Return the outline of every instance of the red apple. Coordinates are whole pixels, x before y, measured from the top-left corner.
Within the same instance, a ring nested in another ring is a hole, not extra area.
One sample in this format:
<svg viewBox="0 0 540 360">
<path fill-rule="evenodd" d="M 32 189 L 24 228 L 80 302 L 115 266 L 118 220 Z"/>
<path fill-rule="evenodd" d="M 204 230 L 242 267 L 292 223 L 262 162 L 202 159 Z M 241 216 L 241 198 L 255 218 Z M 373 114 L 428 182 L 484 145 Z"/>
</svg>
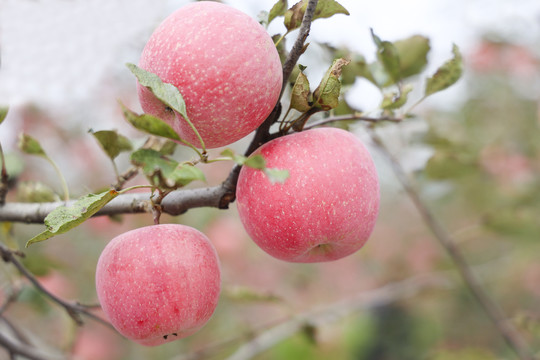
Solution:
<svg viewBox="0 0 540 360">
<path fill-rule="evenodd" d="M 96 273 L 96 285 L 98 298 L 104 312 L 114 327 L 123 335 L 142 345 L 153 346 L 189 336 L 201 328 L 210 318 L 216 307 L 220 291 L 220 270 L 218 258 L 213 246 L 202 232 L 187 226 L 174 224 L 163 224 L 134 229 L 116 237 L 105 247 L 98 261 Z"/>
<path fill-rule="evenodd" d="M 139 64 L 141 68 L 156 74 L 165 82 L 175 85 L 184 97 L 188 116 L 202 137 L 207 148 L 224 146 L 242 138 L 257 128 L 270 113 L 278 100 L 282 84 L 282 69 L 278 53 L 270 36 L 259 23 L 247 15 L 229 6 L 215 2 L 202 1 L 190 4 L 181 8 L 165 19 L 153 33 L 143 51 Z M 146 88 L 138 85 L 139 97 L 143 110 L 168 122 L 182 138 L 197 146 L 201 144 L 186 122 L 180 115 L 171 111 Z"/>
<path fill-rule="evenodd" d="M 370 154 L 358 138 L 344 130 L 332 128 L 320 128 L 292 134 L 272 140 L 258 149 L 254 154 L 262 154 L 269 168 L 287 169 L 290 177 L 283 183 L 274 182 L 262 171 L 247 167 L 241 168 L 237 188 L 237 204 L 239 215 L 246 230 L 259 247 L 276 258 L 293 262 L 317 262 L 335 260 L 354 253 L 364 245 L 374 228 L 379 208 L 379 185 L 376 170 Z"/>
</svg>

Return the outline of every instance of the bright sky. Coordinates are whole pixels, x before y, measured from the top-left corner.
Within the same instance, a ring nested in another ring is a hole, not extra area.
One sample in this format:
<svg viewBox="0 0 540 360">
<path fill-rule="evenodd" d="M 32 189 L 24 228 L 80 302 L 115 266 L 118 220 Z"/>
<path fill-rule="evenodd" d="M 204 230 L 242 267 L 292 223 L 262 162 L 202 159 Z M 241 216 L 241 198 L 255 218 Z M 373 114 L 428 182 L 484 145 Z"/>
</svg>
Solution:
<svg viewBox="0 0 540 360">
<path fill-rule="evenodd" d="M 79 0 L 4 0 L 0 13 L 0 104 L 12 104 L 35 103 L 58 114 L 69 115 L 78 114 L 73 118 L 83 121 L 108 118 L 113 113 L 110 108 L 119 96 L 126 98 L 135 96 L 134 79 L 124 65 L 127 61 L 136 63 L 145 41 L 159 22 L 175 9 L 188 1 L 110 0 L 83 1 Z M 339 15 L 331 19 L 318 20 L 313 24 L 311 39 L 330 42 L 336 45 L 346 45 L 365 54 L 369 59 L 374 55 L 369 28 L 373 28 L 382 39 L 395 40 L 419 33 L 431 37 L 432 55 L 431 71 L 450 57 L 451 43 L 457 43 L 465 53 L 480 33 L 493 32 L 530 44 L 540 38 L 540 3 L 536 0 L 520 0 L 518 6 L 514 0 L 407 0 L 366 1 L 350 0 L 339 0 L 350 11 L 352 16 Z M 255 17 L 261 9 L 269 10 L 276 0 L 228 0 L 227 3 L 244 11 Z M 308 76 L 317 78 L 328 64 L 312 49 L 313 63 L 303 62 L 314 70 Z M 272 33 L 282 31 L 282 24 L 277 19 L 268 30 Z M 361 96 L 366 103 L 372 102 L 369 89 L 360 87 L 364 92 Z M 10 125 L 0 127 L 0 141 L 4 141 Z M 102 108 L 95 104 L 104 104 Z"/>
</svg>

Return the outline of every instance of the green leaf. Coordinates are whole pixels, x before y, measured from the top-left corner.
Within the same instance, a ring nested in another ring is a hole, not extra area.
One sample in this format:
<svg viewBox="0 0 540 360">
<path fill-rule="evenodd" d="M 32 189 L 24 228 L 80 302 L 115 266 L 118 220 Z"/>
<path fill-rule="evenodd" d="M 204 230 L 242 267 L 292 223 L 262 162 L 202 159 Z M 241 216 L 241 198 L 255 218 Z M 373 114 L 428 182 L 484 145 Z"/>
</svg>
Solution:
<svg viewBox="0 0 540 360">
<path fill-rule="evenodd" d="M 430 50 L 430 40 L 423 36 L 415 35 L 405 39 L 396 41 L 395 40 L 394 45 L 398 52 L 400 63 L 400 72 L 401 78 L 405 78 L 419 74 L 424 69 L 427 64 L 427 56 Z"/>
<path fill-rule="evenodd" d="M 22 133 L 19 136 L 18 146 L 21 151 L 27 154 L 40 156 L 47 157 L 45 152 L 38 141 L 32 137 L 26 134 Z"/>
<path fill-rule="evenodd" d="M 0 124 L 4 121 L 6 117 L 9 110 L 9 107 L 5 107 L 4 106 L 0 107 Z"/>
<path fill-rule="evenodd" d="M 120 103 L 125 119 L 131 123 L 134 127 L 140 130 L 153 135 L 164 137 L 170 139 L 179 141 L 181 140 L 179 136 L 170 125 L 169 125 L 164 121 L 158 118 L 148 114 L 139 115 L 135 113 Z"/>
<path fill-rule="evenodd" d="M 133 165 L 141 167 L 146 176 L 154 176 L 157 172 L 161 172 L 165 178 L 168 178 L 175 170 L 180 164 L 174 160 L 168 158 L 159 152 L 155 150 L 151 149 L 139 149 L 131 154 L 131 161 Z"/>
<path fill-rule="evenodd" d="M 162 81 L 157 75 L 140 68 L 134 64 L 128 63 L 127 66 L 136 77 L 140 84 L 150 89 L 155 96 L 166 105 L 179 113 L 186 119 L 187 119 L 186 105 L 182 96 L 178 89 L 174 85 L 162 82 Z"/>
<path fill-rule="evenodd" d="M 65 233 L 79 225 L 92 216 L 118 195 L 118 191 L 110 190 L 99 194 L 91 194 L 84 196 L 79 199 L 69 207 L 61 206 L 52 211 L 44 220 L 47 230 L 30 239 L 26 244 L 26 248 L 35 243 L 43 241 L 60 234 Z"/>
<path fill-rule="evenodd" d="M 301 112 L 305 112 L 309 110 L 312 106 L 310 103 L 311 94 L 309 81 L 306 75 L 305 75 L 300 68 L 300 71 L 293 86 L 291 93 L 291 98 L 290 107 L 297 110 Z"/>
<path fill-rule="evenodd" d="M 103 131 L 92 132 L 92 135 L 96 138 L 103 149 L 108 156 L 111 160 L 115 159 L 121 152 L 126 151 L 132 151 L 132 145 L 129 139 L 117 133 L 117 131 L 113 131 L 101 130 Z"/>
<path fill-rule="evenodd" d="M 8 153 L 4 155 L 3 159 L 5 162 L 5 166 L 10 180 L 16 179 L 24 170 L 24 160 L 20 154 L 14 153 Z M 2 160 L 0 156 L 0 161 Z"/>
<path fill-rule="evenodd" d="M 268 24 L 272 22 L 276 17 L 284 15 L 288 7 L 288 3 L 287 0 L 278 0 L 273 6 L 268 15 Z"/>
<path fill-rule="evenodd" d="M 228 158 L 232 160 L 237 164 L 239 165 L 243 165 L 245 163 L 247 159 L 245 156 L 237 154 L 232 150 L 227 148 L 220 153 L 220 155 L 226 158 Z"/>
<path fill-rule="evenodd" d="M 262 170 L 266 168 L 266 163 L 264 157 L 260 154 L 256 154 L 248 157 L 245 162 L 244 165 L 252 168 Z"/>
<path fill-rule="evenodd" d="M 372 28 L 371 31 L 372 37 L 374 42 L 377 47 L 377 57 L 380 62 L 391 79 L 393 83 L 397 83 L 401 79 L 400 70 L 400 61 L 399 54 L 397 49 L 392 42 L 386 41 L 382 41 L 374 32 Z"/>
<path fill-rule="evenodd" d="M 359 76 L 365 78 L 379 88 L 381 86 L 376 79 L 373 72 L 373 66 L 367 63 L 364 57 L 360 55 L 358 55 L 353 63 L 346 67 L 353 70 L 356 76 Z"/>
<path fill-rule="evenodd" d="M 286 11 L 284 15 L 285 18 L 284 23 L 288 31 L 291 31 L 300 27 L 308 4 L 308 0 L 302 0 Z M 313 21 L 319 18 L 328 18 L 336 14 L 342 14 L 349 15 L 349 12 L 335 0 L 319 0 L 313 17 Z"/>
<path fill-rule="evenodd" d="M 201 170 L 189 164 L 180 164 L 174 160 L 168 158 L 158 151 L 151 149 L 140 149 L 132 153 L 131 158 L 131 162 L 135 165 L 141 167 L 143 171 L 153 184 L 153 185 L 171 188 L 177 188 L 186 185 L 195 180 L 205 181 L 205 177 Z"/>
<path fill-rule="evenodd" d="M 174 170 L 172 174 L 170 174 L 169 179 L 173 180 L 177 184 L 183 186 L 187 185 L 193 181 L 199 180 L 202 181 L 206 181 L 204 173 L 198 168 L 190 164 L 182 164 Z"/>
<path fill-rule="evenodd" d="M 283 183 L 289 176 L 288 170 L 269 168 L 266 167 L 266 162 L 264 158 L 261 154 L 254 154 L 246 158 L 245 156 L 236 154 L 232 149 L 226 149 L 220 153 L 221 155 L 234 161 L 239 165 L 243 165 L 259 170 L 263 171 L 269 178 L 272 183 L 278 182 Z"/>
<path fill-rule="evenodd" d="M 387 110 L 393 110 L 401 108 L 406 103 L 408 99 L 408 95 L 414 88 L 410 85 L 404 87 L 398 92 L 394 92 L 389 94 L 385 94 L 381 104 L 381 108 Z"/>
<path fill-rule="evenodd" d="M 288 179 L 290 175 L 288 170 L 285 169 L 267 168 L 263 170 L 264 172 L 272 183 L 283 183 Z"/>
<path fill-rule="evenodd" d="M 340 76 L 342 67 L 350 63 L 350 60 L 339 58 L 340 59 L 335 59 L 332 65 L 327 71 L 313 95 L 314 99 L 315 105 L 326 111 L 334 108 L 338 106 L 339 102 L 341 87 Z"/>
<path fill-rule="evenodd" d="M 426 80 L 425 96 L 428 96 L 445 89 L 456 83 L 460 78 L 463 72 L 462 56 L 461 55 L 458 47 L 454 43 L 452 50 L 454 57 L 438 68 L 434 75 Z"/>
</svg>

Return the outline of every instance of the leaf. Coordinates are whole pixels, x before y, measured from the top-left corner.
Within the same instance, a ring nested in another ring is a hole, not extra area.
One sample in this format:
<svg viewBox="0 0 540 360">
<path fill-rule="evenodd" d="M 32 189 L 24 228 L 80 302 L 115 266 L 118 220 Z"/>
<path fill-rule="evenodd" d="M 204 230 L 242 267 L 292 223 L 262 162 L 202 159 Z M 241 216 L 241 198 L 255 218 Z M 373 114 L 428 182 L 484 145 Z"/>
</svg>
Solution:
<svg viewBox="0 0 540 360">
<path fill-rule="evenodd" d="M 256 155 L 249 156 L 244 163 L 244 165 L 255 169 L 264 170 L 266 167 L 266 162 L 264 158 L 261 154 L 254 154 Z"/>
<path fill-rule="evenodd" d="M 182 164 L 180 167 L 176 168 L 173 172 L 168 178 L 172 180 L 177 184 L 183 186 L 187 185 L 193 181 L 199 180 L 202 181 L 206 181 L 204 173 L 198 168 L 190 164 Z"/>
<path fill-rule="evenodd" d="M 312 106 L 309 99 L 311 94 L 309 81 L 306 75 L 305 75 L 300 68 L 300 71 L 293 86 L 291 93 L 291 100 L 290 104 L 291 108 L 295 109 L 301 112 L 305 112 L 309 110 Z"/>
<path fill-rule="evenodd" d="M 273 183 L 283 183 L 288 179 L 290 175 L 288 170 L 285 169 L 267 168 L 263 170 L 264 172 L 268 177 L 272 184 Z"/>
<path fill-rule="evenodd" d="M 174 140 L 181 141 L 179 135 L 175 132 L 173 128 L 164 121 L 160 119 L 149 114 L 145 114 L 139 115 L 130 110 L 122 104 L 120 103 L 125 119 L 131 123 L 134 127 L 140 130 L 150 134 L 163 137 Z"/>
<path fill-rule="evenodd" d="M 434 75 L 426 80 L 425 96 L 428 96 L 445 89 L 456 83 L 460 78 L 463 72 L 462 56 L 461 55 L 458 47 L 454 43 L 452 51 L 454 55 L 454 57 L 438 68 Z"/>
<path fill-rule="evenodd" d="M 302 0 L 286 11 L 284 15 L 285 18 L 284 23 L 289 32 L 300 27 L 308 4 L 308 0 Z M 349 12 L 335 0 L 319 0 L 312 20 L 315 20 L 319 18 L 328 18 L 338 13 L 349 15 Z"/>
<path fill-rule="evenodd" d="M 350 63 L 350 60 L 339 58 L 340 59 L 335 59 L 332 65 L 327 71 L 313 95 L 314 99 L 315 105 L 326 111 L 334 108 L 339 105 L 340 92 L 341 88 L 341 83 L 339 79 L 342 67 Z"/>
<path fill-rule="evenodd" d="M 410 85 L 403 87 L 398 93 L 394 92 L 390 94 L 385 94 L 381 104 L 381 108 L 387 110 L 393 110 L 401 108 L 406 103 L 408 99 L 408 95 L 414 88 Z"/>
<path fill-rule="evenodd" d="M 221 155 L 232 160 L 237 164 L 239 165 L 243 165 L 245 162 L 247 158 L 245 156 L 237 154 L 232 150 L 230 149 L 225 149 L 219 154 Z"/>
<path fill-rule="evenodd" d="M 131 161 L 133 165 L 141 167 L 146 176 L 154 176 L 157 172 L 161 172 L 165 178 L 169 178 L 169 177 L 175 170 L 180 164 L 174 160 L 168 158 L 159 152 L 155 150 L 151 149 L 139 149 L 131 154 Z"/>
<path fill-rule="evenodd" d="M 188 118 L 184 99 L 179 91 L 174 85 L 162 82 L 162 81 L 157 75 L 140 68 L 134 64 L 128 63 L 126 65 L 135 76 L 141 85 L 149 88 L 156 97 L 165 104 L 182 115 L 186 119 Z"/>
<path fill-rule="evenodd" d="M 373 67 L 368 64 L 363 56 L 359 55 L 355 59 L 353 63 L 346 67 L 350 70 L 352 64 L 352 69 L 356 76 L 362 77 L 366 79 L 375 85 L 375 86 L 380 87 L 380 85 L 376 79 L 373 73 Z"/>
<path fill-rule="evenodd" d="M 205 177 L 201 170 L 190 164 L 180 164 L 174 160 L 168 158 L 158 151 L 150 149 L 140 149 L 131 154 L 131 161 L 134 165 L 139 166 L 154 185 L 172 188 L 176 188 L 184 186 L 195 180 L 206 181 Z"/>
<path fill-rule="evenodd" d="M 269 178 L 272 183 L 278 182 L 283 183 L 289 176 L 288 170 L 269 168 L 266 167 L 266 162 L 264 158 L 261 154 L 254 154 L 246 158 L 245 156 L 236 154 L 232 149 L 226 149 L 220 153 L 221 155 L 234 161 L 239 165 L 243 165 L 259 170 L 263 171 Z"/>
<path fill-rule="evenodd" d="M 115 159 L 120 153 L 124 151 L 128 151 L 132 150 L 132 145 L 129 139 L 119 134 L 115 131 L 101 130 L 103 131 L 92 132 L 92 135 L 96 138 L 103 149 L 108 156 L 111 160 Z"/>
<path fill-rule="evenodd" d="M 18 146 L 20 150 L 27 154 L 40 156 L 45 157 L 47 156 L 45 152 L 38 141 L 32 137 L 26 134 L 22 133 L 19 136 Z"/>
<path fill-rule="evenodd" d="M 44 220 L 47 230 L 30 239 L 26 244 L 26 248 L 35 243 L 43 241 L 60 234 L 65 233 L 79 225 L 92 216 L 118 195 L 118 192 L 114 190 L 109 190 L 99 194 L 91 194 L 84 196 L 79 199 L 69 207 L 61 206 L 52 211 Z"/>
<path fill-rule="evenodd" d="M 423 36 L 415 35 L 405 39 L 396 41 L 395 40 L 394 45 L 398 52 L 400 63 L 400 74 L 401 78 L 405 78 L 419 74 L 424 69 L 427 64 L 427 56 L 430 50 L 430 40 Z"/>
<path fill-rule="evenodd" d="M 400 61 L 399 54 L 397 49 L 392 42 L 386 41 L 382 41 L 374 32 L 372 28 L 371 30 L 372 37 L 374 42 L 377 47 L 377 57 L 383 66 L 385 70 L 390 77 L 393 83 L 397 83 L 401 79 L 400 70 Z"/>
<path fill-rule="evenodd" d="M 288 3 L 287 0 L 278 0 L 273 6 L 268 15 L 268 24 L 270 24 L 276 17 L 284 15 L 288 7 Z"/>
<path fill-rule="evenodd" d="M 9 110 L 9 107 L 2 106 L 1 108 L 0 106 L 0 124 L 4 121 L 6 117 Z"/>
</svg>

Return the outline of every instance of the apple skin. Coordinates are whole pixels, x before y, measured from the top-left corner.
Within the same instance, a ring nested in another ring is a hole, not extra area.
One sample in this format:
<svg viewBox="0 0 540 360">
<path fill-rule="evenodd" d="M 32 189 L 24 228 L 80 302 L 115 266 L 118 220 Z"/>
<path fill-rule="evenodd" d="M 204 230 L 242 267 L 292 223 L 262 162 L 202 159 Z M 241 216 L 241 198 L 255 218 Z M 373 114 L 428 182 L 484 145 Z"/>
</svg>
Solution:
<svg viewBox="0 0 540 360">
<path fill-rule="evenodd" d="M 104 249 L 98 261 L 96 273 L 96 286 L 98 298 L 104 312 L 114 327 L 124 336 L 142 345 L 154 346 L 189 336 L 201 328 L 211 317 L 217 305 L 221 285 L 219 260 L 213 246 L 204 234 L 191 227 L 175 224 L 162 224 L 135 229 L 115 237 Z"/>
<path fill-rule="evenodd" d="M 161 23 L 151 36 L 142 53 L 138 66 L 159 76 L 163 82 L 172 84 L 177 87 L 185 100 L 188 116 L 203 139 L 207 148 L 214 148 L 230 144 L 244 137 L 259 127 L 270 113 L 278 100 L 282 84 L 282 69 L 278 53 L 271 38 L 261 25 L 246 14 L 229 6 L 215 2 L 202 1 L 187 5 L 174 12 Z M 200 142 L 185 120 L 178 114 L 168 109 L 146 88 L 138 84 L 138 92 L 141 105 L 144 111 L 165 120 L 182 138 L 200 148 Z"/>
<path fill-rule="evenodd" d="M 359 139 L 349 132 L 334 128 L 319 128 L 292 134 L 272 140 L 256 150 L 254 154 L 263 154 L 268 168 L 288 169 L 290 177 L 283 183 L 274 183 L 262 171 L 244 166 L 240 172 L 237 187 L 237 206 L 240 218 L 247 232 L 259 247 L 276 258 L 287 261 L 307 263 L 337 260 L 353 253 L 360 249 L 372 233 L 378 214 L 380 198 L 378 176 L 371 156 Z"/>
</svg>

